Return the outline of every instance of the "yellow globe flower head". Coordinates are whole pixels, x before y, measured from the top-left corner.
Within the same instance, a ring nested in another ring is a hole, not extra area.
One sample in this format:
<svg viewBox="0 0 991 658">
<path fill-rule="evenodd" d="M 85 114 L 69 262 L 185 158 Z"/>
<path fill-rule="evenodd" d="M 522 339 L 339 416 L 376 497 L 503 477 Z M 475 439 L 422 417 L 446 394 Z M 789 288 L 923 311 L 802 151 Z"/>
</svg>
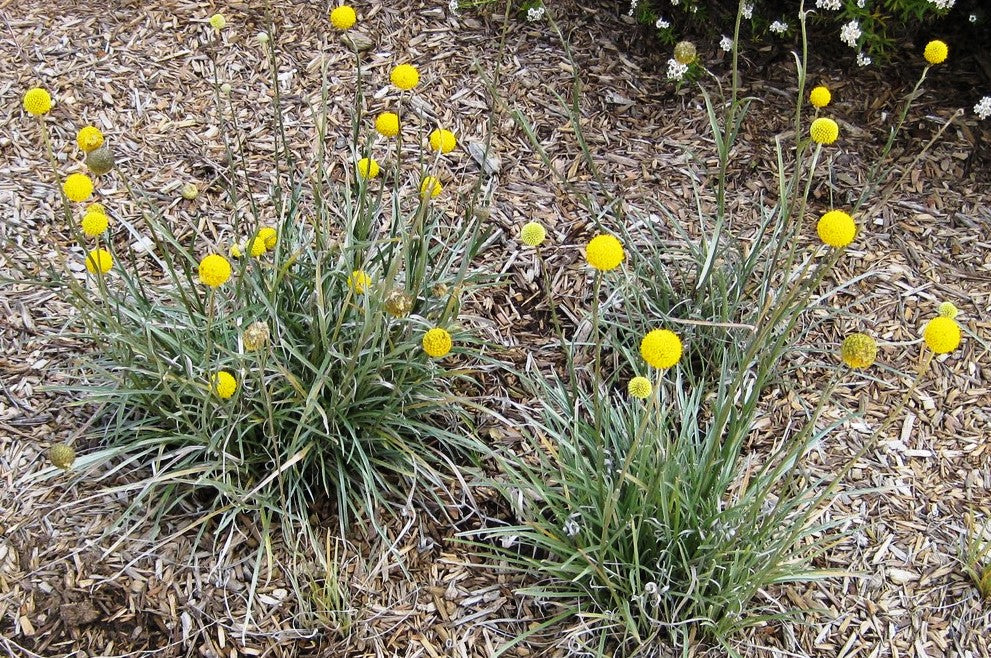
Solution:
<svg viewBox="0 0 991 658">
<path fill-rule="evenodd" d="M 359 176 L 364 179 L 372 179 L 378 177 L 380 170 L 380 164 L 373 158 L 369 158 L 361 158 L 356 164 L 356 169 Z"/>
<path fill-rule="evenodd" d="M 683 348 L 680 338 L 674 332 L 664 329 L 656 329 L 649 332 L 642 340 L 640 348 L 641 355 L 648 364 L 657 369 L 666 369 L 676 365 L 682 356 Z"/>
<path fill-rule="evenodd" d="M 243 256 L 243 251 L 241 246 L 237 244 L 232 244 L 228 251 L 230 257 L 235 259 L 239 259 Z"/>
<path fill-rule="evenodd" d="M 218 13 L 213 15 L 209 18 L 209 22 L 214 29 L 218 31 L 222 30 L 227 24 L 226 19 L 223 14 Z"/>
<path fill-rule="evenodd" d="M 211 388 L 214 394 L 223 399 L 229 399 L 234 395 L 237 389 L 237 380 L 230 372 L 222 370 L 215 373 L 211 378 Z"/>
<path fill-rule="evenodd" d="M 851 243 L 855 237 L 857 232 L 856 224 L 851 216 L 845 212 L 838 210 L 832 210 L 822 215 L 817 224 L 817 232 L 823 243 L 836 248 L 845 247 Z"/>
<path fill-rule="evenodd" d="M 363 270 L 359 269 L 354 271 L 348 276 L 347 283 L 349 288 L 357 294 L 363 294 L 372 285 L 372 278 Z"/>
<path fill-rule="evenodd" d="M 649 398 L 653 390 L 653 387 L 650 380 L 645 377 L 638 376 L 631 379 L 628 384 L 628 393 L 633 397 L 640 399 L 644 399 Z"/>
<path fill-rule="evenodd" d="M 831 102 L 831 93 L 827 87 L 823 86 L 817 86 L 810 92 L 810 101 L 813 106 L 820 109 L 825 107 Z"/>
<path fill-rule="evenodd" d="M 446 356 L 451 350 L 453 346 L 452 338 L 449 332 L 442 328 L 433 328 L 426 332 L 422 340 L 422 348 L 427 355 L 433 358 L 440 358 Z"/>
<path fill-rule="evenodd" d="M 543 243 L 546 237 L 546 230 L 539 222 L 529 222 L 522 227 L 520 237 L 521 241 L 528 246 L 537 247 Z"/>
<path fill-rule="evenodd" d="M 88 254 L 85 265 L 88 272 L 92 274 L 103 274 L 109 271 L 113 265 L 113 258 L 109 251 L 101 248 L 91 250 Z"/>
<path fill-rule="evenodd" d="M 40 116 L 50 112 L 52 101 L 50 94 L 43 88 L 37 87 L 28 90 L 23 97 L 23 108 L 30 114 L 36 116 Z"/>
<path fill-rule="evenodd" d="M 63 190 L 67 198 L 75 202 L 81 202 L 87 200 L 92 196 L 94 189 L 93 183 L 89 176 L 79 173 L 73 173 L 68 176 L 63 184 Z"/>
<path fill-rule="evenodd" d="M 400 124 L 398 115 L 391 112 L 384 112 L 379 114 L 375 121 L 375 130 L 381 135 L 388 138 L 396 137 L 400 129 Z"/>
<path fill-rule="evenodd" d="M 248 251 L 252 257 L 257 258 L 265 254 L 267 250 L 265 239 L 257 235 L 250 239 L 247 246 Z"/>
<path fill-rule="evenodd" d="M 347 5 L 343 5 L 337 7 L 331 11 L 329 19 L 334 28 L 340 30 L 347 30 L 354 26 L 356 19 L 356 14 L 353 8 Z"/>
<path fill-rule="evenodd" d="M 951 302 L 942 302 L 938 307 L 938 312 L 939 316 L 951 319 L 955 319 L 959 313 L 958 308 Z"/>
<path fill-rule="evenodd" d="M 838 124 L 833 120 L 825 117 L 821 117 L 814 120 L 810 127 L 810 135 L 813 141 L 818 144 L 829 145 L 835 142 L 839 134 Z"/>
<path fill-rule="evenodd" d="M 79 130 L 76 137 L 77 144 L 82 151 L 88 153 L 100 147 L 104 142 L 104 136 L 99 129 L 91 125 L 87 125 Z"/>
<path fill-rule="evenodd" d="M 198 271 L 201 282 L 210 287 L 215 288 L 221 286 L 229 280 L 232 270 L 230 263 L 226 258 L 218 254 L 209 254 L 202 259 L 199 264 Z"/>
<path fill-rule="evenodd" d="M 107 230 L 109 223 L 109 218 L 104 214 L 100 212 L 88 211 L 84 216 L 81 222 L 81 228 L 84 234 L 88 237 L 95 237 L 100 235 Z"/>
<path fill-rule="evenodd" d="M 263 240 L 266 250 L 273 250 L 277 244 L 278 236 L 276 229 L 272 227 L 266 226 L 258 229 L 257 237 Z"/>
<path fill-rule="evenodd" d="M 961 341 L 961 330 L 955 320 L 948 317 L 939 316 L 929 321 L 925 327 L 923 337 L 926 344 L 935 354 L 944 354 L 954 351 L 959 345 Z"/>
<path fill-rule="evenodd" d="M 390 79 L 393 85 L 401 90 L 410 90 L 417 86 L 419 82 L 419 75 L 418 70 L 414 66 L 407 64 L 400 64 L 393 69 L 390 75 Z"/>
<path fill-rule="evenodd" d="M 95 213 L 106 214 L 106 210 L 104 205 L 97 202 L 95 202 L 88 205 L 86 209 L 86 213 L 97 212 Z"/>
<path fill-rule="evenodd" d="M 450 131 L 443 129 L 437 129 L 430 133 L 429 138 L 429 142 L 432 149 L 443 154 L 449 153 L 455 149 L 457 143 L 455 135 Z"/>
<path fill-rule="evenodd" d="M 421 199 L 434 198 L 441 194 L 443 188 L 441 182 L 436 178 L 432 176 L 425 176 L 421 183 L 420 190 Z"/>
<path fill-rule="evenodd" d="M 601 271 L 608 271 L 617 267 L 624 258 L 624 251 L 621 243 L 615 236 L 608 234 L 601 234 L 591 239 L 586 248 L 586 261 L 594 268 Z"/>
<path fill-rule="evenodd" d="M 673 53 L 674 59 L 679 63 L 687 66 L 696 60 L 697 56 L 697 51 L 696 47 L 692 42 L 686 41 L 681 41 L 675 45 Z"/>
<path fill-rule="evenodd" d="M 872 365 L 875 361 L 877 354 L 877 345 L 874 339 L 869 335 L 862 333 L 855 333 L 846 337 L 841 344 L 841 351 L 840 355 L 843 362 L 851 368 L 858 369 L 866 368 Z"/>
<path fill-rule="evenodd" d="M 48 453 L 49 459 L 54 466 L 63 470 L 67 470 L 71 468 L 75 460 L 76 456 L 75 452 L 71 445 L 64 443 L 61 443 L 51 446 Z"/>
<path fill-rule="evenodd" d="M 940 40 L 932 40 L 926 46 L 924 52 L 924 59 L 931 65 L 940 64 L 946 60 L 948 55 L 948 47 L 946 43 Z"/>
</svg>

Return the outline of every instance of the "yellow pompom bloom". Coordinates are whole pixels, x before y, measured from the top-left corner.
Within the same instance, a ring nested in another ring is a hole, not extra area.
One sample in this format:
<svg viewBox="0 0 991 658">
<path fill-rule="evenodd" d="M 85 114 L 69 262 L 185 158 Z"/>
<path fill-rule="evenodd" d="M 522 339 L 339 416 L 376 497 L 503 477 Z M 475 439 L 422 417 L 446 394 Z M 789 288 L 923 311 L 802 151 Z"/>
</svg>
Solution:
<svg viewBox="0 0 991 658">
<path fill-rule="evenodd" d="M 93 183 L 89 176 L 79 173 L 69 174 L 63 184 L 63 190 L 66 196 L 72 201 L 77 202 L 81 202 L 86 200 L 92 196 L 94 189 Z"/>
<path fill-rule="evenodd" d="M 227 282 L 231 275 L 232 269 L 228 260 L 219 254 L 211 254 L 206 256 L 200 261 L 198 269 L 199 276 L 202 283 L 213 288 L 217 288 Z"/>
<path fill-rule="evenodd" d="M 810 101 L 813 106 L 817 108 L 822 108 L 827 106 L 831 100 L 831 94 L 828 88 L 824 86 L 817 86 L 810 92 Z"/>
<path fill-rule="evenodd" d="M 87 153 L 100 147 L 104 142 L 104 136 L 99 129 L 91 125 L 87 125 L 79 130 L 76 137 L 77 144 L 81 150 Z"/>
<path fill-rule="evenodd" d="M 113 258 L 109 251 L 101 248 L 90 250 L 85 264 L 88 271 L 92 274 L 105 273 L 111 269 L 113 265 Z"/>
<path fill-rule="evenodd" d="M 845 212 L 838 210 L 833 210 L 824 214 L 817 223 L 817 232 L 822 242 L 832 247 L 841 248 L 850 244 L 856 236 L 856 225 L 852 217 Z"/>
<path fill-rule="evenodd" d="M 217 396 L 223 399 L 228 399 L 232 397 L 236 391 L 237 387 L 237 381 L 233 375 L 227 371 L 222 370 L 215 373 L 211 379 L 211 389 Z"/>
<path fill-rule="evenodd" d="M 942 302 L 938 307 L 938 313 L 941 317 L 945 317 L 951 319 L 955 319 L 959 313 L 958 308 L 951 302 Z"/>
<path fill-rule="evenodd" d="M 48 453 L 49 459 L 54 466 L 63 470 L 67 470 L 72 467 L 76 457 L 75 452 L 71 445 L 64 443 L 52 445 Z"/>
<path fill-rule="evenodd" d="M 429 136 L 429 142 L 432 149 L 441 153 L 446 154 L 454 150 L 457 144 L 455 135 L 450 131 L 442 129 L 436 129 Z"/>
<path fill-rule="evenodd" d="M 679 63 L 683 65 L 688 65 L 695 61 L 697 57 L 697 51 L 696 47 L 692 42 L 686 41 L 681 41 L 675 45 L 673 53 L 674 59 Z"/>
<path fill-rule="evenodd" d="M 924 52 L 924 58 L 930 65 L 939 64 L 945 61 L 948 55 L 948 47 L 945 42 L 938 40 L 932 40 L 926 46 Z"/>
<path fill-rule="evenodd" d="M 232 244 L 228 250 L 229 256 L 235 259 L 238 259 L 242 257 L 243 253 L 241 246 L 236 244 Z"/>
<path fill-rule="evenodd" d="M 419 79 L 418 71 L 414 66 L 407 64 L 400 64 L 393 69 L 390 75 L 390 79 L 393 85 L 402 90 L 410 90 L 417 86 Z"/>
<path fill-rule="evenodd" d="M 441 194 L 443 188 L 440 181 L 436 178 L 432 176 L 426 176 L 421 183 L 420 190 L 421 198 L 434 198 Z"/>
<path fill-rule="evenodd" d="M 400 127 L 399 118 L 397 114 L 390 112 L 384 112 L 379 114 L 375 121 L 375 128 L 378 133 L 385 137 L 391 138 L 399 134 Z"/>
<path fill-rule="evenodd" d="M 86 209 L 86 213 L 97 212 L 95 213 L 106 214 L 106 210 L 104 205 L 97 202 L 95 202 L 88 205 Z"/>
<path fill-rule="evenodd" d="M 339 30 L 348 30 L 356 23 L 356 14 L 353 8 L 346 5 L 342 5 L 332 10 L 329 18 L 333 27 Z"/>
<path fill-rule="evenodd" d="M 348 277 L 347 282 L 348 286 L 357 294 L 363 294 L 372 283 L 372 278 L 364 271 L 359 269 L 353 271 Z"/>
<path fill-rule="evenodd" d="M 621 263 L 624 257 L 624 251 L 621 243 L 614 235 L 603 234 L 595 237 L 589 242 L 586 248 L 586 261 L 594 268 L 601 271 L 608 271 L 613 269 Z"/>
<path fill-rule="evenodd" d="M 642 340 L 640 348 L 641 355 L 648 364 L 659 369 L 666 369 L 672 367 L 680 360 L 683 349 L 680 338 L 673 332 L 665 329 L 656 329 L 649 332 Z"/>
<path fill-rule="evenodd" d="M 810 127 L 810 135 L 813 141 L 819 144 L 828 145 L 834 143 L 838 137 L 839 133 L 838 124 L 832 119 L 821 117 L 813 121 Z"/>
<path fill-rule="evenodd" d="M 433 328 L 426 332 L 422 340 L 422 346 L 424 351 L 432 358 L 440 358 L 447 355 L 451 351 L 453 344 L 452 338 L 448 331 L 442 328 Z"/>
<path fill-rule="evenodd" d="M 103 233 L 107 230 L 109 223 L 109 218 L 101 212 L 89 211 L 84 216 L 81 222 L 81 228 L 84 234 L 88 237 L 95 237 Z"/>
<path fill-rule="evenodd" d="M 377 161 L 373 158 L 366 158 L 368 157 L 359 159 L 356 165 L 357 172 L 360 177 L 366 179 L 376 178 L 380 172 L 380 167 Z"/>
<path fill-rule="evenodd" d="M 26 92 L 23 98 L 23 108 L 30 114 L 36 116 L 40 116 L 49 112 L 51 108 L 52 102 L 51 96 L 45 89 L 39 88 L 32 88 Z"/>
<path fill-rule="evenodd" d="M 641 399 L 646 399 L 651 395 L 653 388 L 649 379 L 641 376 L 638 376 L 631 379 L 628 384 L 628 393 L 633 397 Z"/>
<path fill-rule="evenodd" d="M 221 30 L 225 27 L 227 23 L 226 19 L 223 15 L 218 13 L 213 15 L 209 18 L 209 22 L 217 31 Z"/>
<path fill-rule="evenodd" d="M 267 250 L 265 240 L 261 237 L 256 235 L 256 236 L 250 239 L 247 245 L 247 249 L 251 256 L 256 258 L 265 254 Z"/>
<path fill-rule="evenodd" d="M 536 247 L 542 244 L 546 237 L 546 233 L 545 229 L 540 223 L 534 222 L 530 222 L 522 227 L 520 236 L 523 243 L 532 247 Z"/>
<path fill-rule="evenodd" d="M 957 348 L 961 341 L 961 329 L 954 319 L 940 316 L 929 321 L 924 330 L 924 340 L 928 347 L 936 354 L 943 354 L 951 352 Z"/>
<path fill-rule="evenodd" d="M 272 227 L 265 226 L 260 228 L 257 233 L 257 237 L 263 240 L 266 250 L 272 250 L 276 246 L 278 237 L 277 231 Z"/>
<path fill-rule="evenodd" d="M 867 368 L 873 364 L 877 355 L 877 345 L 874 339 L 869 335 L 862 333 L 855 333 L 846 337 L 841 344 L 841 351 L 840 355 L 843 362 L 851 368 L 858 369 Z"/>
</svg>

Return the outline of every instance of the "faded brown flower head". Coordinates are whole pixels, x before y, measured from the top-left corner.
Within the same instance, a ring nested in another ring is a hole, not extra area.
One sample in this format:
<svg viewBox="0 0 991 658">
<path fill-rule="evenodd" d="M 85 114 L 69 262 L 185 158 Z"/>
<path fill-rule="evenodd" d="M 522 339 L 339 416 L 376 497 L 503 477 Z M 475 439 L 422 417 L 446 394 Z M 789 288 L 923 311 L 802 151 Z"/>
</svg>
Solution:
<svg viewBox="0 0 991 658">
<path fill-rule="evenodd" d="M 395 317 L 403 317 L 409 314 L 412 310 L 413 302 L 411 296 L 401 289 L 393 289 L 387 296 L 384 303 L 385 308 L 388 313 Z"/>
<path fill-rule="evenodd" d="M 268 325 L 262 321 L 256 321 L 247 327 L 242 335 L 242 339 L 245 350 L 250 351 L 255 351 L 263 347 L 268 343 L 270 336 L 270 331 Z"/>
</svg>

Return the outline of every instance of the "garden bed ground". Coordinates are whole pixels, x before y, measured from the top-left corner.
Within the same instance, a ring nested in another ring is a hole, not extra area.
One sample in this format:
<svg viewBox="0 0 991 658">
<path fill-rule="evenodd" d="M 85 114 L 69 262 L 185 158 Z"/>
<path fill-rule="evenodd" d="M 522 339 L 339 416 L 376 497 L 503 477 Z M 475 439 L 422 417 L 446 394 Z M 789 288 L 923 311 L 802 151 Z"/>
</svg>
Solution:
<svg viewBox="0 0 991 658">
<path fill-rule="evenodd" d="M 0 297 L 0 649 L 12 656 L 485 656 L 555 611 L 514 593 L 527 579 L 484 566 L 424 511 L 414 509 L 389 531 L 391 541 L 353 539 L 338 549 L 348 610 L 304 619 L 294 601 L 290 573 L 313 575 L 312 564 L 289 564 L 275 545 L 276 566 L 263 565 L 249 626 L 244 624 L 258 538 L 250 533 L 231 536 L 227 564 L 218 565 L 212 541 L 196 542 L 195 531 L 184 531 L 197 512 L 105 532 L 128 505 L 128 486 L 141 475 L 122 470 L 109 482 L 69 485 L 63 476 L 40 478 L 46 448 L 55 440 L 74 440 L 86 430 L 86 410 L 67 406 L 73 396 L 50 392 L 81 347 L 57 336 L 66 313 L 47 291 L 5 285 Z M 845 426 L 808 458 L 812 474 L 825 474 L 849 457 L 894 404 L 916 363 L 920 328 L 942 300 L 959 306 L 967 337 L 961 350 L 937 362 L 899 420 L 855 468 L 828 514 L 849 524 L 850 538 L 828 552 L 823 566 L 850 570 L 849 577 L 764 592 L 767 605 L 821 608 L 806 627 L 767 625 L 739 639 L 742 655 L 991 657 L 991 610 L 964 575 L 957 560 L 965 510 L 991 517 L 991 310 L 990 123 L 979 124 L 968 110 L 915 168 L 896 171 L 887 202 L 871 209 L 864 232 L 835 275 L 873 274 L 833 301 L 851 314 L 815 332 L 833 345 L 844 332 L 867 328 L 882 340 L 881 371 L 842 387 L 828 419 L 860 407 L 864 419 Z M 95 11 L 73 3 L 5 2 L 0 50 L 9 77 L 0 87 L 4 172 L 0 192 L 6 212 L 0 233 L 3 274 L 24 249 L 45 260 L 70 247 L 60 221 L 51 172 L 38 146 L 37 126 L 19 109 L 22 91 L 42 82 L 58 101 L 49 120 L 65 170 L 74 132 L 85 120 L 103 128 L 119 154 L 119 170 L 100 181 L 99 196 L 121 217 L 134 211 L 119 177 L 125 173 L 152 195 L 175 224 L 216 236 L 223 224 L 218 192 L 209 189 L 194 201 L 182 201 L 177 187 L 192 179 L 204 187 L 221 169 L 223 150 L 217 131 L 210 78 L 215 57 L 250 143 L 253 182 L 264 191 L 272 147 L 269 72 L 254 36 L 267 25 L 265 3 L 123 2 Z M 358 3 L 360 28 L 375 44 L 364 60 L 370 77 L 382 81 L 396 60 L 415 62 L 424 75 L 416 113 L 454 128 L 463 143 L 481 139 L 493 108 L 481 78 L 502 65 L 501 96 L 528 117 L 556 167 L 585 190 L 591 177 L 553 92 L 568 93 L 571 67 L 547 23 L 513 22 L 502 62 L 496 62 L 502 20 L 471 13 L 452 14 L 444 2 Z M 561 18 L 585 84 L 581 105 L 586 136 L 605 182 L 622 198 L 628 216 L 654 222 L 659 203 L 695 227 L 687 153 L 711 153 L 701 95 L 691 85 L 677 91 L 663 79 L 663 60 L 624 18 L 598 5 L 568 5 Z M 533 218 L 551 228 L 550 266 L 564 311 L 579 325 L 588 295 L 580 248 L 595 227 L 568 190 L 552 181 L 523 134 L 498 107 L 492 143 L 501 161 L 488 220 L 495 237 L 491 266 L 510 275 L 507 284 L 472 301 L 489 339 L 502 343 L 506 356 L 547 362 L 555 358 L 533 260 L 518 248 L 517 228 Z M 346 136 L 354 70 L 351 56 L 327 26 L 324 5 L 280 3 L 274 10 L 289 138 L 308 156 L 321 63 L 327 62 L 332 95 L 345 99 L 331 116 L 330 134 Z M 754 203 L 775 191 L 773 137 L 788 134 L 795 90 L 792 59 L 769 48 L 750 55 L 745 48 L 747 92 L 756 98 L 734 159 L 733 229 L 744 235 L 755 218 Z M 831 86 L 844 139 L 830 155 L 837 195 L 856 190 L 920 64 L 914 56 L 895 66 L 911 70 L 898 78 L 843 63 L 818 62 L 811 78 Z M 936 70 L 894 151 L 903 168 L 955 109 L 973 106 L 973 85 L 991 86 L 951 65 Z M 583 622 L 572 620 L 535 634 L 508 655 L 565 655 L 582 640 Z M 797 415 L 796 395 L 814 394 L 817 382 L 799 380 L 773 395 L 755 446 Z M 479 169 L 465 151 L 446 174 L 449 190 L 468 190 Z M 222 44 L 214 42 L 205 19 L 217 10 L 228 16 Z M 716 70 L 726 69 L 714 47 L 699 46 Z M 492 427 L 491 440 L 512 443 L 511 431 Z M 492 399 L 509 395 L 509 383 L 494 381 Z"/>
</svg>

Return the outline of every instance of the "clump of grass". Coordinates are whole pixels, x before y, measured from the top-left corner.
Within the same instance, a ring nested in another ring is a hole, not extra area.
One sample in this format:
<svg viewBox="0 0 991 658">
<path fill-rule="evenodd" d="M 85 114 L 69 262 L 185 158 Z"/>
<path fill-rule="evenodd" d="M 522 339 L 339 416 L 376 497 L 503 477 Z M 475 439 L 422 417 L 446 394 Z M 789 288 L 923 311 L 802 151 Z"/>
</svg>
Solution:
<svg viewBox="0 0 991 658">
<path fill-rule="evenodd" d="M 991 524 L 987 523 L 981 524 L 977 523 L 973 514 L 969 513 L 965 515 L 966 533 L 962 545 L 960 557 L 963 570 L 972 581 L 981 597 L 985 599 L 991 599 L 991 532 Z"/>
</svg>

